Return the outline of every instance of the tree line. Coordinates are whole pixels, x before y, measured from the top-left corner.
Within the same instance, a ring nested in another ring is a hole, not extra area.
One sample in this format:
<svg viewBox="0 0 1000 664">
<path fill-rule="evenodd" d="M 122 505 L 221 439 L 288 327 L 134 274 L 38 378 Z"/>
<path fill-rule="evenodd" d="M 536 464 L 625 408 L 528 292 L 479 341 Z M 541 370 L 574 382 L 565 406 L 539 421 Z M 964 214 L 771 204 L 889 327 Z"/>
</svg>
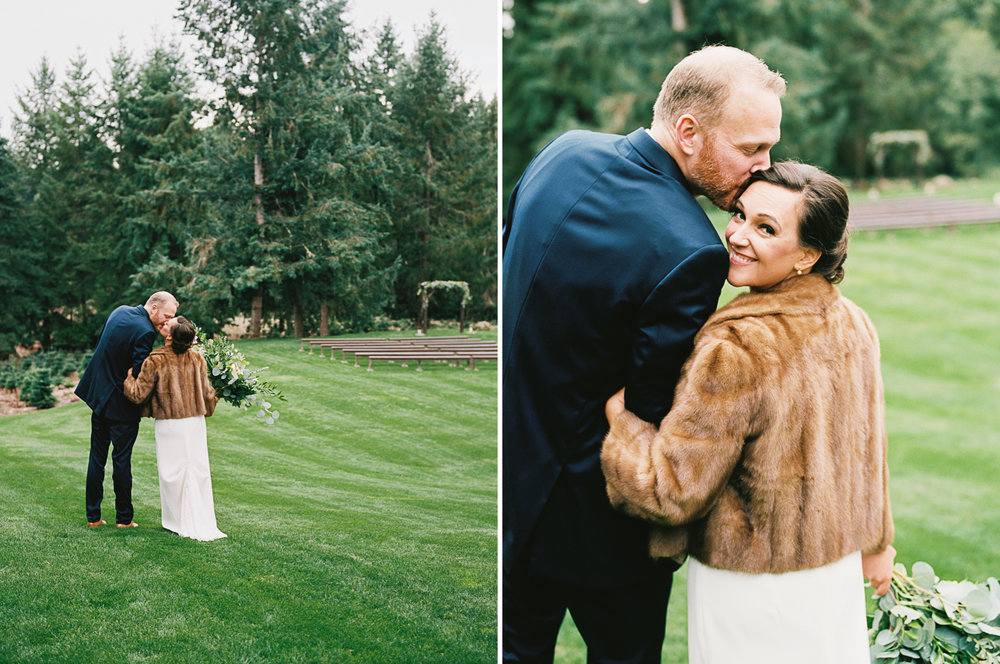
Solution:
<svg viewBox="0 0 1000 664">
<path fill-rule="evenodd" d="M 994 0 L 771 0 L 764 2 L 721 0 L 505 0 L 508 7 L 503 47 L 503 200 L 532 156 L 548 141 L 568 129 L 583 128 L 622 134 L 650 123 L 652 106 L 666 73 L 682 56 L 707 44 L 725 44 L 749 50 L 785 76 L 789 89 L 783 101 L 782 139 L 771 155 L 777 159 L 793 158 L 813 163 L 842 177 L 867 179 L 877 175 L 871 143 L 873 133 L 919 129 L 926 132 L 933 153 L 926 171 L 961 176 L 979 175 L 1000 165 L 1000 2 Z M 886 156 L 885 175 L 914 176 L 914 152 L 902 144 Z"/>
<path fill-rule="evenodd" d="M 414 319 L 419 312 L 418 284 L 429 279 L 469 281 L 472 317 L 496 318 L 496 232 L 497 102 L 471 92 L 468 78 L 449 51 L 442 27 L 431 14 L 411 53 L 404 53 L 395 27 L 388 21 L 370 34 L 359 33 L 344 20 L 345 0 L 181 0 L 177 18 L 199 46 L 191 63 L 176 43 L 160 43 L 140 60 L 122 47 L 112 54 L 110 78 L 102 86 L 82 55 L 72 61 L 61 79 L 44 58 L 19 100 L 10 141 L 0 140 L 0 354 L 36 340 L 45 347 L 82 348 L 93 344 L 110 309 L 122 303 L 139 304 L 154 290 L 169 289 L 181 302 L 181 310 L 211 334 L 240 316 L 248 320 L 250 337 L 270 332 L 301 336 L 367 329 L 385 320 Z M 444 297 L 440 303 L 454 317 L 459 307 Z"/>
</svg>

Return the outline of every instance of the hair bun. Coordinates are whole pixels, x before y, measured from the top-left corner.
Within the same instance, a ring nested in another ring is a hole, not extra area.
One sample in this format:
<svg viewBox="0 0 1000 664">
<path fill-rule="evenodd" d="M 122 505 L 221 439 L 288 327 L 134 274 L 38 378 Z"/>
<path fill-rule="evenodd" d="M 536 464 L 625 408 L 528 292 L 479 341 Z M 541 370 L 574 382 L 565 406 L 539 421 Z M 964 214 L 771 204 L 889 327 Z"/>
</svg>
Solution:
<svg viewBox="0 0 1000 664">
<path fill-rule="evenodd" d="M 194 326 L 184 316 L 176 316 L 171 335 L 171 348 L 177 355 L 185 352 L 192 346 L 196 333 Z"/>
<path fill-rule="evenodd" d="M 175 339 L 171 339 L 171 347 L 174 352 L 178 354 L 181 354 L 185 352 L 190 348 L 192 344 L 190 341 L 186 342 L 179 341 Z"/>
</svg>

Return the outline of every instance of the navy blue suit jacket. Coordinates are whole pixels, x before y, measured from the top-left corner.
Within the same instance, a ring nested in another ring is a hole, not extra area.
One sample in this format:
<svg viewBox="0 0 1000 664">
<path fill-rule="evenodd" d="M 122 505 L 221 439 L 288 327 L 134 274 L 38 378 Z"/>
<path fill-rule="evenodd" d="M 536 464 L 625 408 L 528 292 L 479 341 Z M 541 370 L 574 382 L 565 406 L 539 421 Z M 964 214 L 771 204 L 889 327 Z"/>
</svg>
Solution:
<svg viewBox="0 0 1000 664">
<path fill-rule="evenodd" d="M 94 412 L 109 419 L 126 422 L 140 419 L 139 407 L 124 396 L 123 383 L 129 369 L 133 367 L 133 375 L 138 377 L 143 362 L 150 353 L 157 333 L 144 307 L 123 305 L 116 308 L 108 317 L 93 355 L 77 387 L 75 392 Z"/>
<path fill-rule="evenodd" d="M 598 456 L 608 427 L 604 412 L 605 400 L 625 385 L 627 409 L 657 424 L 669 408 L 682 365 L 691 351 L 694 335 L 716 308 L 728 266 L 728 253 L 700 205 L 686 189 L 678 165 L 642 128 L 625 137 L 574 130 L 555 139 L 533 159 L 511 194 L 503 232 L 502 337 L 503 538 L 505 575 L 522 564 L 534 574 L 594 586 L 618 586 L 642 580 L 649 570 L 648 526 L 611 509 Z"/>
</svg>

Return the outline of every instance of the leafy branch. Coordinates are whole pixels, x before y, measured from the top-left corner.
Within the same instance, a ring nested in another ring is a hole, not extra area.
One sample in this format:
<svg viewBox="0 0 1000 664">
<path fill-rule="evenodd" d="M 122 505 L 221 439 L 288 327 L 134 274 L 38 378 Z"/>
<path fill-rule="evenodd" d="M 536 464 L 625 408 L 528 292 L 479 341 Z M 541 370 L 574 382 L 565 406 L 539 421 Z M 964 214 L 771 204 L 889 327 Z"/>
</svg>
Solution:
<svg viewBox="0 0 1000 664">
<path fill-rule="evenodd" d="M 902 564 L 895 565 L 890 591 L 879 599 L 872 619 L 870 632 L 872 664 L 912 662 L 936 664 L 1000 663 L 1000 583 L 992 577 L 982 584 L 939 580 L 930 564 L 916 561 L 911 578 Z"/>
<path fill-rule="evenodd" d="M 249 363 L 229 340 L 221 338 L 207 339 L 202 331 L 196 328 L 196 335 L 199 342 L 193 347 L 201 352 L 207 363 L 209 379 L 219 398 L 242 410 L 256 407 L 256 416 L 267 424 L 273 424 L 280 414 L 268 399 L 284 400 L 284 397 L 274 384 L 263 380 L 260 374 L 268 368 L 249 369 Z"/>
</svg>

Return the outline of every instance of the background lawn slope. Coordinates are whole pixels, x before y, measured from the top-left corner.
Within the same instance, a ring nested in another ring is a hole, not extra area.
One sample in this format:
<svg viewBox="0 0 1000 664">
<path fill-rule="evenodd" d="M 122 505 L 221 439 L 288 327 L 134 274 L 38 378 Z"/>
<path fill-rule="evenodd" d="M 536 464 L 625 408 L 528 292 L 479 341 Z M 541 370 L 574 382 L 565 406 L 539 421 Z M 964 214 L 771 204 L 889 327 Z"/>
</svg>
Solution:
<svg viewBox="0 0 1000 664">
<path fill-rule="evenodd" d="M 161 528 L 152 421 L 144 419 L 133 457 L 135 519 L 142 527 L 129 531 L 85 527 L 83 491 L 89 445 L 89 409 L 82 403 L 0 420 L 0 662 L 494 662 L 496 657 L 497 363 L 479 362 L 477 372 L 426 362 L 423 372 L 379 362 L 373 372 L 299 351 L 297 340 L 262 340 L 237 343 L 253 366 L 270 366 L 266 375 L 285 393 L 276 425 L 267 426 L 223 403 L 207 422 L 218 524 L 229 538 L 205 544 L 184 539 Z M 110 462 L 105 484 L 104 518 L 114 523 Z"/>
</svg>

